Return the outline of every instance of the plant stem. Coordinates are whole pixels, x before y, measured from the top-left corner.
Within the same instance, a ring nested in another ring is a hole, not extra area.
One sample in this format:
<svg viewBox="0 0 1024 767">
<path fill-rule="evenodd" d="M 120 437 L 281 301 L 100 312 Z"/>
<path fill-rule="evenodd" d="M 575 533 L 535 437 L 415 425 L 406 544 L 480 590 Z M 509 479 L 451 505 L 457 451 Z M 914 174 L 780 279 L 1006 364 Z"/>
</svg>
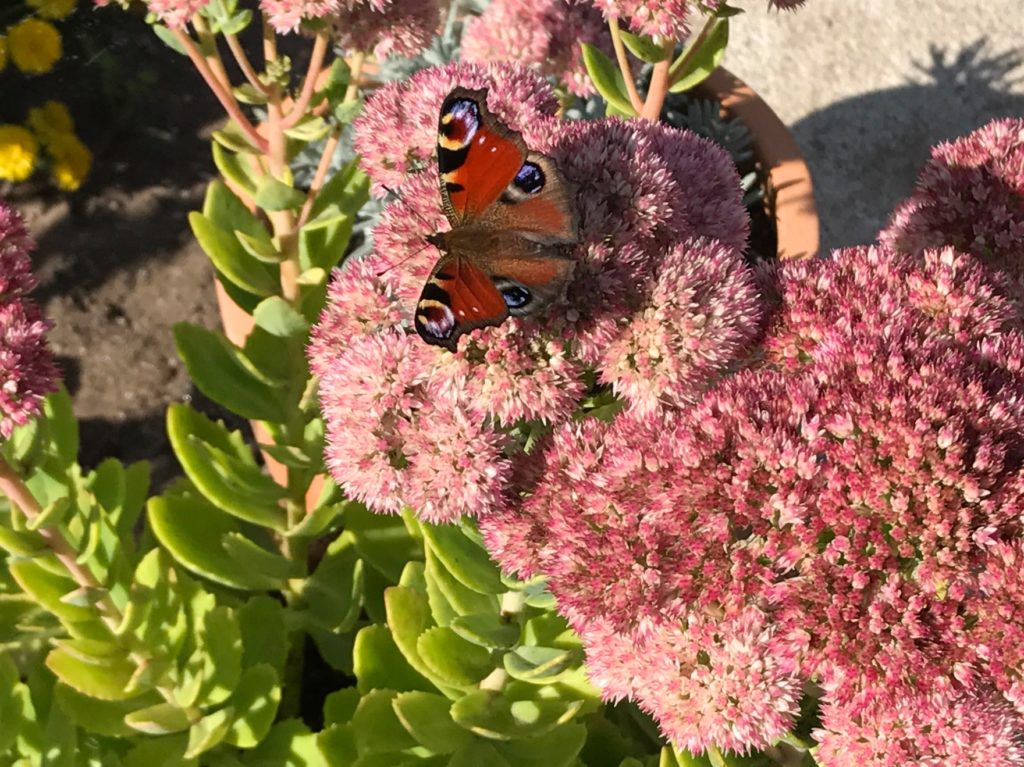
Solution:
<svg viewBox="0 0 1024 767">
<path fill-rule="evenodd" d="M 124 617 L 104 586 L 100 583 L 89 569 L 78 562 L 78 555 L 62 532 L 55 528 L 42 528 L 35 531 L 44 541 L 75 582 L 82 588 L 93 592 L 97 597 L 94 605 L 102 621 L 116 637 Z M 13 506 L 20 510 L 27 520 L 35 519 L 44 511 L 20 476 L 4 459 L 0 456 L 0 493 L 5 494 Z M 144 668 L 152 662 L 152 658 L 134 648 L 128 648 L 129 656 L 138 668 Z M 175 703 L 173 689 L 164 685 L 159 685 L 155 687 L 168 703 Z"/>
<path fill-rule="evenodd" d="M 262 151 L 267 151 L 267 142 L 258 132 L 242 111 L 231 93 L 223 87 L 217 76 L 210 67 L 206 59 L 198 49 L 193 39 L 179 28 L 170 30 L 182 45 L 207 85 L 218 99 L 231 119 L 239 125 L 253 145 Z"/>
<path fill-rule="evenodd" d="M 322 187 L 324 183 L 340 138 L 340 128 L 336 127 L 331 132 L 327 139 L 314 176 L 309 189 L 307 198 L 303 205 L 297 224 L 297 228 L 301 229 L 307 221 L 311 212 L 317 194 Z"/>
<path fill-rule="evenodd" d="M 230 93 L 232 88 L 230 79 L 225 68 L 218 49 L 216 38 L 210 31 L 207 24 L 201 15 L 197 14 L 192 18 L 192 23 L 198 35 L 200 43 L 200 51 L 204 56 L 211 70 L 217 78 L 223 88 Z"/>
<path fill-rule="evenodd" d="M 625 46 L 622 40 L 620 28 L 617 17 L 610 17 L 608 23 L 618 64 L 624 79 L 631 104 L 638 114 L 643 110 L 644 103 L 639 94 L 629 62 Z"/>
<path fill-rule="evenodd" d="M 326 34 L 322 32 L 316 36 L 307 71 L 303 84 L 302 90 L 289 113 L 283 120 L 283 128 L 287 130 L 296 124 L 305 114 L 316 88 L 316 83 L 323 66 L 328 46 L 328 40 Z"/>
<path fill-rule="evenodd" d="M 268 94 L 269 90 L 268 86 L 261 82 L 253 66 L 236 35 L 232 34 L 226 34 L 225 36 L 228 46 L 247 81 L 256 89 L 263 94 Z"/>
<path fill-rule="evenodd" d="M 669 88 L 669 69 L 671 65 L 670 57 L 655 64 L 653 68 L 650 85 L 640 113 L 640 117 L 653 122 L 658 122 Z"/>
</svg>

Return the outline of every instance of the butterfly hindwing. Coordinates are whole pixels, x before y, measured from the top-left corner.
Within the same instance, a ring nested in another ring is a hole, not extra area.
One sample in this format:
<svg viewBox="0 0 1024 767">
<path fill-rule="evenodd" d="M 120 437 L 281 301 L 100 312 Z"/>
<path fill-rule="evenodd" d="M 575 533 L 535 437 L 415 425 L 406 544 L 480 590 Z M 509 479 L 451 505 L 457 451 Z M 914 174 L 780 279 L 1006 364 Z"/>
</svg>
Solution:
<svg viewBox="0 0 1024 767">
<path fill-rule="evenodd" d="M 489 277 L 469 260 L 458 256 L 449 255 L 441 259 L 435 267 L 422 291 L 415 313 L 415 327 L 420 336 L 429 343 L 454 350 L 459 336 L 477 327 L 500 324 L 509 314 L 505 301 L 495 284 Z"/>
</svg>

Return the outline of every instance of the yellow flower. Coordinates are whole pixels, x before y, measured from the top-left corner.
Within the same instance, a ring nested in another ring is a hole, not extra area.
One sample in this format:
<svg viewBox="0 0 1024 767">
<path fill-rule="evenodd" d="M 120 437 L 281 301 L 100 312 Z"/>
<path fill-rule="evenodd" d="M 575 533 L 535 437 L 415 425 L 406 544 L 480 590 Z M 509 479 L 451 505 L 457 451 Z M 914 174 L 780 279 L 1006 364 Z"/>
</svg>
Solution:
<svg viewBox="0 0 1024 767">
<path fill-rule="evenodd" d="M 92 155 L 89 149 L 74 135 L 70 133 L 53 136 L 48 148 L 53 160 L 51 172 L 56 183 L 59 188 L 66 191 L 73 191 L 78 189 L 90 171 L 92 160 Z"/>
<path fill-rule="evenodd" d="M 0 35 L 0 73 L 6 68 L 7 60 L 7 41 L 6 36 Z"/>
<path fill-rule="evenodd" d="M 57 101 L 49 100 L 41 107 L 29 108 L 27 123 L 43 145 L 48 147 L 58 136 L 74 132 L 74 124 L 68 109 L 63 103 Z"/>
<path fill-rule="evenodd" d="M 12 61 L 23 72 L 37 74 L 48 72 L 62 55 L 62 43 L 60 34 L 56 28 L 48 22 L 32 18 L 28 18 L 9 28 L 8 33 L 8 43 Z"/>
<path fill-rule="evenodd" d="M 74 10 L 76 5 L 76 0 L 27 0 L 28 4 L 38 10 L 40 16 L 47 19 L 58 20 L 63 19 L 70 15 Z"/>
<path fill-rule="evenodd" d="M 33 171 L 38 151 L 38 145 L 34 136 L 27 130 L 19 126 L 11 125 L 0 125 L 0 179 L 17 182 L 28 178 Z"/>
</svg>

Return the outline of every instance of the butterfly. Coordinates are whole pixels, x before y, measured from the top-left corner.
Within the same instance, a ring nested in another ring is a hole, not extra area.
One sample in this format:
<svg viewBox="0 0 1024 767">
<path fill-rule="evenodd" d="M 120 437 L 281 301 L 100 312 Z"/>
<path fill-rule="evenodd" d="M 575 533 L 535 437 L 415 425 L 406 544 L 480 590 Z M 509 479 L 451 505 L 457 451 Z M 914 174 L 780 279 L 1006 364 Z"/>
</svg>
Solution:
<svg viewBox="0 0 1024 767">
<path fill-rule="evenodd" d="M 452 90 L 444 100 L 439 116 L 437 156 L 442 204 L 451 229 L 426 238 L 443 253 L 429 275 L 416 307 L 414 325 L 425 342 L 455 350 L 460 336 L 478 327 L 498 325 L 510 316 L 532 315 L 563 295 L 573 273 L 574 261 L 566 254 L 566 247 L 579 241 L 579 227 L 574 190 L 548 156 L 529 150 L 520 134 L 508 128 L 486 108 L 487 89 L 472 90 L 459 87 Z"/>
</svg>

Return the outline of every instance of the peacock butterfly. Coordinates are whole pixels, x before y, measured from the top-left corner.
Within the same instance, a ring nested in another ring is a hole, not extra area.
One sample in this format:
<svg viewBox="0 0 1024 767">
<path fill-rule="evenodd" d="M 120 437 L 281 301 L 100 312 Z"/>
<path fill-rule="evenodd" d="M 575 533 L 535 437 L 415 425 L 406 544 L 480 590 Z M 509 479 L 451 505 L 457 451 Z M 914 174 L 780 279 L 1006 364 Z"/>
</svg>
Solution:
<svg viewBox="0 0 1024 767">
<path fill-rule="evenodd" d="M 441 199 L 451 229 L 426 238 L 442 252 L 424 287 L 415 311 L 415 329 L 426 342 L 455 350 L 459 336 L 477 327 L 497 325 L 510 316 L 530 315 L 562 296 L 573 272 L 574 262 L 565 252 L 565 246 L 578 242 L 578 216 L 571 187 L 549 157 L 528 149 L 520 134 L 508 128 L 486 108 L 487 89 L 471 90 L 459 87 L 451 91 L 443 102 L 439 118 L 437 151 Z"/>
</svg>

